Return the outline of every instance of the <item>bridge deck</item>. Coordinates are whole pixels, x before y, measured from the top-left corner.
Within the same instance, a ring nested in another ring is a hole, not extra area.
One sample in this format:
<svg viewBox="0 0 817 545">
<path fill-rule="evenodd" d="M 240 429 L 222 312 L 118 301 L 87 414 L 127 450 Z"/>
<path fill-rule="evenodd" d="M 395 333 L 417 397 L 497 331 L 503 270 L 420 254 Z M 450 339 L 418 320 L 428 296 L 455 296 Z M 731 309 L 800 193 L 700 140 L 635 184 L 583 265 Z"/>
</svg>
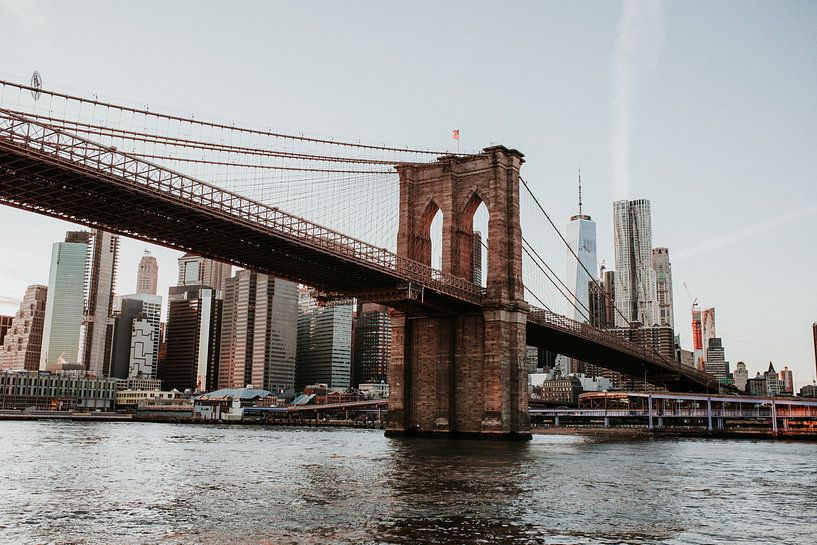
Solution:
<svg viewBox="0 0 817 545">
<path fill-rule="evenodd" d="M 162 245 L 317 287 L 333 294 L 371 294 L 394 307 L 463 313 L 481 311 L 483 294 L 480 286 L 272 207 L 55 128 L 0 109 L 0 203 Z M 706 391 L 717 384 L 715 377 L 692 368 L 667 361 L 651 351 L 593 327 L 535 308 L 528 318 L 528 344 L 548 347 L 564 354 L 637 376 L 647 375 L 648 380 L 674 390 Z"/>
</svg>

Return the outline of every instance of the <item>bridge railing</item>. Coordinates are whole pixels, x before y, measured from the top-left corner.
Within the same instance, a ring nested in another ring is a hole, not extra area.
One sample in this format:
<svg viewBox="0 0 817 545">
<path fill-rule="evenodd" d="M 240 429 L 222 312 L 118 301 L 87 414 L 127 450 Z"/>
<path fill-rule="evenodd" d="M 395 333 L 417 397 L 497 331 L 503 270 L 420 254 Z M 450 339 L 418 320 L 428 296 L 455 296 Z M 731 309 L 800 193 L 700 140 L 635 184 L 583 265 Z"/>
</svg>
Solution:
<svg viewBox="0 0 817 545">
<path fill-rule="evenodd" d="M 693 376 L 703 383 L 712 382 L 713 387 L 719 384 L 714 376 L 689 366 L 667 359 L 649 348 L 621 338 L 613 333 L 603 330 L 589 324 L 576 321 L 548 310 L 530 306 L 530 312 L 528 316 L 529 321 L 553 327 L 622 351 L 644 360 L 649 361 L 665 368 L 669 371 L 677 371 L 689 376 Z"/>
<path fill-rule="evenodd" d="M 104 176 L 113 183 L 146 189 L 169 199 L 210 212 L 216 211 L 253 228 L 261 228 L 280 237 L 340 257 L 353 260 L 430 290 L 478 305 L 483 297 L 480 286 L 378 247 L 268 205 L 253 200 L 117 150 L 39 122 L 0 109 L 0 147 L 10 148 L 48 162 L 68 165 L 73 170 L 97 177 Z"/>
</svg>

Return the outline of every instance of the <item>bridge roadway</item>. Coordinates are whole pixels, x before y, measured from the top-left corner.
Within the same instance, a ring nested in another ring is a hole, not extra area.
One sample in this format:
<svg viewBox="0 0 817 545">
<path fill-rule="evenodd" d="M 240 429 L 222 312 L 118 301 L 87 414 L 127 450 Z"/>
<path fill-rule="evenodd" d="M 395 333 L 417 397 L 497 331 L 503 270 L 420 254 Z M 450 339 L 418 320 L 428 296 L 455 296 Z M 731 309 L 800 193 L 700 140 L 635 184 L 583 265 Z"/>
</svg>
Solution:
<svg viewBox="0 0 817 545">
<path fill-rule="evenodd" d="M 0 109 L 0 203 L 206 257 L 313 286 L 328 293 L 367 298 L 409 312 L 462 314 L 481 311 L 483 292 L 479 286 L 262 203 L 247 198 L 92 141 Z M 529 345 L 545 347 L 587 362 L 601 362 L 612 370 L 642 376 L 673 391 L 710 391 L 718 384 L 712 375 L 665 360 L 653 352 L 598 329 L 543 310 L 533 309 L 528 319 L 527 334 Z"/>
</svg>

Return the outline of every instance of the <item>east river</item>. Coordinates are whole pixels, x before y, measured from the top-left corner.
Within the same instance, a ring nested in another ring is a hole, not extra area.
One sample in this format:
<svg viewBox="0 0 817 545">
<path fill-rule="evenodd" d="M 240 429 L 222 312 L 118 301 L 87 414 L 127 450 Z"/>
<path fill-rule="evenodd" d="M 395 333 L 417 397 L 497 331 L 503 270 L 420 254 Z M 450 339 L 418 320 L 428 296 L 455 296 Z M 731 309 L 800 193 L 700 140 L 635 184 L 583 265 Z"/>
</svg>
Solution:
<svg viewBox="0 0 817 545">
<path fill-rule="evenodd" d="M 563 435 L 539 435 L 527 443 L 387 439 L 381 431 L 177 425 L 140 423 L 4 422 L 0 422 L 0 543 L 159 543 L 260 543 L 611 544 L 652 544 L 817 543 L 817 444 L 736 440 L 629 440 Z"/>
</svg>

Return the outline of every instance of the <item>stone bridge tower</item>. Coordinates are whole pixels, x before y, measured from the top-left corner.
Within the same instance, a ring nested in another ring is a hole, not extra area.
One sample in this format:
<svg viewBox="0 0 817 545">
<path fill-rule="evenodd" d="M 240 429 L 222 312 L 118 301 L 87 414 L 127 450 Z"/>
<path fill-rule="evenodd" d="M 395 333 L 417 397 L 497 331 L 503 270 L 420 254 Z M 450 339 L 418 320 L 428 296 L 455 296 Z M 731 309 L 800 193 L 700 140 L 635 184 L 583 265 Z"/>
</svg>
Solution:
<svg viewBox="0 0 817 545">
<path fill-rule="evenodd" d="M 483 308 L 456 315 L 433 314 L 415 315 L 395 312 L 392 317 L 392 357 L 389 376 L 390 390 L 387 435 L 418 434 L 530 439 L 525 361 L 527 304 L 523 294 L 519 197 L 519 174 L 523 156 L 520 152 L 496 145 L 475 156 L 443 156 L 436 163 L 399 166 L 400 184 L 400 203 L 397 254 L 431 265 L 431 245 L 430 226 L 439 209 L 443 213 L 442 272 L 472 280 L 474 242 L 473 217 L 482 202 L 489 212 L 488 234 L 487 286 Z"/>
</svg>

